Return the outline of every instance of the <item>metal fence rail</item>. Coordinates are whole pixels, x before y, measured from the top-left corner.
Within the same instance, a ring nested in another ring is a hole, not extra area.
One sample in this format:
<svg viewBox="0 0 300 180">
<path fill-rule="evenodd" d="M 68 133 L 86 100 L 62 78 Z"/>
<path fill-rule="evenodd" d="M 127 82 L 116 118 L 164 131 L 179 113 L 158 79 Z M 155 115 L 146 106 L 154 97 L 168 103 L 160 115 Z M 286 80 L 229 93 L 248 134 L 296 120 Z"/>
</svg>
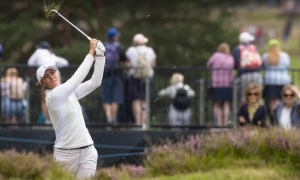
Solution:
<svg viewBox="0 0 300 180">
<path fill-rule="evenodd" d="M 155 67 L 153 78 L 143 81 L 139 86 L 144 87 L 146 91 L 146 99 L 148 105 L 146 109 L 147 113 L 148 126 L 157 127 L 175 127 L 178 125 L 172 125 L 168 116 L 172 102 L 172 98 L 159 96 L 159 91 L 170 86 L 170 78 L 175 73 L 181 73 L 184 77 L 184 84 L 187 84 L 195 92 L 195 96 L 191 98 L 191 105 L 190 110 L 191 114 L 190 123 L 182 125 L 179 124 L 178 127 L 210 127 L 215 125 L 214 121 L 212 105 L 213 103 L 209 91 L 212 84 L 211 79 L 212 75 L 212 71 L 228 71 L 229 76 L 232 71 L 227 69 L 207 69 L 204 67 Z M 41 113 L 41 102 L 40 87 L 36 86 L 36 68 L 29 67 L 25 65 L 16 64 L 12 65 L 8 65 L 0 64 L 0 77 L 5 77 L 8 68 L 16 68 L 19 76 L 28 84 L 24 97 L 27 101 L 26 112 L 26 116 L 18 120 L 19 126 L 32 125 L 43 125 L 39 120 Z M 105 114 L 102 106 L 101 91 L 99 87 L 96 90 L 84 98 L 79 101 L 85 114 L 85 120 L 90 127 L 101 127 L 112 126 L 106 123 Z M 125 127 L 137 127 L 134 120 L 132 112 L 132 103 L 128 96 L 129 81 L 128 72 L 129 69 L 115 68 L 117 69 L 106 69 L 106 72 L 114 72 L 111 75 L 119 76 L 122 80 L 124 91 L 124 103 L 119 107 L 118 114 L 118 126 Z M 231 113 L 230 120 L 234 126 L 237 120 L 236 115 L 238 110 L 237 107 L 239 88 L 239 78 L 234 78 L 231 83 L 233 90 L 233 100 L 231 103 Z M 62 83 L 70 78 L 79 66 L 70 66 L 66 68 L 60 68 Z M 294 85 L 299 86 L 300 82 L 299 73 L 300 69 L 289 69 L 288 72 Z M 3 110 L 3 100 L 5 93 L 1 91 L 1 110 Z M 5 123 L 5 119 L 1 111 L 1 117 L 0 125 Z M 261 68 L 260 72 L 263 78 L 267 70 Z M 93 71 L 90 71 L 86 79 L 90 78 Z M 218 83 L 223 84 L 222 78 Z"/>
</svg>

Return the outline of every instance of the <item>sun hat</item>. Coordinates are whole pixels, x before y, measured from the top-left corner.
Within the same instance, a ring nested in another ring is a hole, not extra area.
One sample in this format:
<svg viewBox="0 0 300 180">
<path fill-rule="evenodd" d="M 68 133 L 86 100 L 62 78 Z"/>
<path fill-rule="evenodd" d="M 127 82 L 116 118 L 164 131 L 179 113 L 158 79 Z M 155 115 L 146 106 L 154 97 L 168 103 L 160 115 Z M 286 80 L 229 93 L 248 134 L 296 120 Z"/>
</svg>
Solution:
<svg viewBox="0 0 300 180">
<path fill-rule="evenodd" d="M 244 32 L 239 35 L 239 39 L 240 43 L 247 43 L 253 41 L 254 41 L 255 38 L 249 33 L 248 32 Z"/>
<path fill-rule="evenodd" d="M 36 73 L 38 82 L 36 83 L 37 85 L 41 84 L 41 80 L 43 77 L 46 70 L 51 69 L 56 70 L 60 76 L 60 74 L 58 68 L 54 66 L 49 65 L 45 64 L 47 65 L 41 65 L 43 66 L 39 67 Z"/>
<path fill-rule="evenodd" d="M 51 47 L 50 43 L 46 42 L 48 41 L 44 41 L 34 47 L 37 49 L 39 48 L 46 49 L 50 49 Z"/>
<path fill-rule="evenodd" d="M 276 39 L 272 39 L 268 41 L 268 48 L 272 48 L 273 47 L 281 45 L 280 44 L 280 42 Z"/>
<path fill-rule="evenodd" d="M 142 34 L 138 33 L 140 34 L 136 34 L 133 38 L 133 42 L 139 44 L 143 44 L 148 42 L 148 38 L 147 38 Z"/>
</svg>

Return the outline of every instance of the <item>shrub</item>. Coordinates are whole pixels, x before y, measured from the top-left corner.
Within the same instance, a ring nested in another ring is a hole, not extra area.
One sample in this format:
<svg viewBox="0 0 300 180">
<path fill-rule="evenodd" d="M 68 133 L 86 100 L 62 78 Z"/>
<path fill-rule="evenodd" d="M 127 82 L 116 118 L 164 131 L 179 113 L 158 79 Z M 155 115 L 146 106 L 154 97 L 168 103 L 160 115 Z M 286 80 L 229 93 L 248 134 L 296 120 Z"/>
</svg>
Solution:
<svg viewBox="0 0 300 180">
<path fill-rule="evenodd" d="M 213 132 L 208 135 L 197 135 L 188 137 L 188 139 L 173 143 L 170 141 L 163 145 L 152 147 L 152 153 L 147 155 L 144 161 L 147 173 L 154 175 L 171 175 L 179 173 L 187 173 L 202 170 L 209 170 L 212 168 L 219 168 L 231 166 L 250 165 L 255 166 L 262 162 L 262 160 L 267 163 L 284 163 L 296 168 L 300 166 L 300 133 L 297 128 L 289 131 L 285 131 L 277 128 L 262 129 L 241 128 L 215 133 Z M 233 159 L 241 159 L 241 161 L 233 163 L 230 161 Z M 250 159 L 247 161 L 243 161 L 243 159 Z"/>
<path fill-rule="evenodd" d="M 61 166 L 53 161 L 51 156 L 41 157 L 39 155 L 31 153 L 19 153 L 14 150 L 8 150 L 0 153 L 0 179 L 24 179 L 28 180 L 35 179 L 33 180 L 46 179 L 44 180 L 60 179 L 69 180 L 74 179 L 69 172 L 63 170 Z"/>
</svg>

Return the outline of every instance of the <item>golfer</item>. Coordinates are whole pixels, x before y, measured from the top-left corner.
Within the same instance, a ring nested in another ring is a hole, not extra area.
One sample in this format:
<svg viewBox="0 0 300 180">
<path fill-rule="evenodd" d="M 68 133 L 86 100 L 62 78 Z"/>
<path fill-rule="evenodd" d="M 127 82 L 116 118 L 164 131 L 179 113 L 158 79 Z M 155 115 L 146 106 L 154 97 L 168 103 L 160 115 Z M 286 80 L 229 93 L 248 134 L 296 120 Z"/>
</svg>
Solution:
<svg viewBox="0 0 300 180">
<path fill-rule="evenodd" d="M 86 127 L 81 108 L 78 100 L 86 96 L 100 86 L 102 80 L 105 62 L 105 58 L 104 55 L 105 49 L 102 43 L 95 39 L 90 40 L 90 51 L 80 66 L 71 78 L 66 83 L 61 84 L 59 71 L 55 66 L 43 65 L 37 70 L 37 75 L 38 83 L 42 85 L 46 90 L 46 96 L 45 98 L 51 121 L 55 130 L 56 138 L 54 148 L 54 159 L 72 172 L 79 179 L 83 179 L 93 177 L 95 174 L 97 163 L 98 154 L 93 144 L 94 143 Z M 83 83 L 82 82 L 87 75 L 94 61 L 95 60 L 94 72 L 91 79 Z M 93 57 L 96 50 L 96 58 Z"/>
</svg>

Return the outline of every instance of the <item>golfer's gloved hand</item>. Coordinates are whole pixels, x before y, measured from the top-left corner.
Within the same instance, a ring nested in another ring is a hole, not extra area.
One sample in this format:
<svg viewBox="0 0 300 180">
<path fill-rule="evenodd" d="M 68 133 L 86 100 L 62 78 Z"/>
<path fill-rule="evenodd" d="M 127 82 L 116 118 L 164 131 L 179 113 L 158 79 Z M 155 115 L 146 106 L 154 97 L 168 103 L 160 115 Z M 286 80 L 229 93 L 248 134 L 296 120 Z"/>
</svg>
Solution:
<svg viewBox="0 0 300 180">
<path fill-rule="evenodd" d="M 106 50 L 102 42 L 98 42 L 96 46 L 95 52 L 96 50 L 96 55 L 99 55 L 104 56 L 104 53 Z"/>
</svg>

